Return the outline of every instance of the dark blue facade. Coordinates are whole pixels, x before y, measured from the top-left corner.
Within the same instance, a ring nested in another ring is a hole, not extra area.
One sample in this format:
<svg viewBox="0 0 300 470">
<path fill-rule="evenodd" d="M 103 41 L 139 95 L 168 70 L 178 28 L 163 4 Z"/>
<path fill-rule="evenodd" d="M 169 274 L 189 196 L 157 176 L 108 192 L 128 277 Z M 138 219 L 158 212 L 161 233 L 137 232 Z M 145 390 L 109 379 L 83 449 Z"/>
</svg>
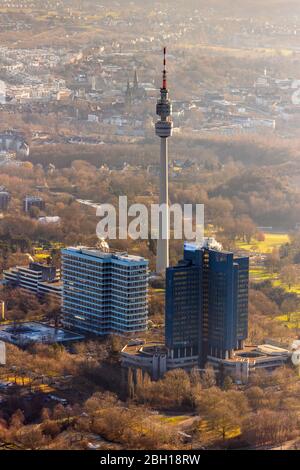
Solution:
<svg viewBox="0 0 300 470">
<path fill-rule="evenodd" d="M 236 344 L 235 331 L 236 314 L 235 309 L 236 286 L 235 285 L 235 270 L 233 262 L 233 253 L 228 254 L 216 251 L 209 251 L 209 273 L 208 316 L 209 331 L 208 332 L 208 353 L 217 357 L 222 356 L 222 351 L 234 349 Z"/>
<path fill-rule="evenodd" d="M 172 353 L 172 357 L 199 356 L 201 330 L 202 292 L 201 288 L 202 280 L 202 271 L 200 267 L 202 263 L 202 253 L 198 252 L 195 260 L 185 260 L 180 263 L 176 267 L 167 269 L 166 278 L 166 318 L 165 325 L 166 345 Z"/>
<path fill-rule="evenodd" d="M 248 258 L 234 258 L 233 253 L 218 251 L 207 248 L 197 248 L 189 246 L 184 251 L 184 259 L 177 266 L 167 269 L 166 276 L 166 344 L 173 357 L 193 356 L 199 355 L 199 364 L 204 365 L 208 355 L 225 359 L 231 356 L 232 351 L 241 347 L 248 334 L 248 302 L 249 262 Z"/>
</svg>

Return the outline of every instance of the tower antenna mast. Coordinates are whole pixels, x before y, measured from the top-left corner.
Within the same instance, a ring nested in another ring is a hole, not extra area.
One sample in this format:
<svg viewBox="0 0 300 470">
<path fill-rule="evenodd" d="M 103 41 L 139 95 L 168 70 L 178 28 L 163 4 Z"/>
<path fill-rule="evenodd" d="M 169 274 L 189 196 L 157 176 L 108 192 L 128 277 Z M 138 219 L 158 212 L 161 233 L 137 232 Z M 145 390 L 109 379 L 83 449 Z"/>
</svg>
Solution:
<svg viewBox="0 0 300 470">
<path fill-rule="evenodd" d="M 167 78 L 166 61 L 166 47 L 164 47 L 164 55 L 163 66 L 164 64 L 163 73 L 163 84 L 162 88 L 165 89 L 167 89 Z"/>
<path fill-rule="evenodd" d="M 163 48 L 163 75 L 162 86 L 156 108 L 156 113 L 159 117 L 159 119 L 156 123 L 155 128 L 156 134 L 160 139 L 161 143 L 160 148 L 160 182 L 159 203 L 161 207 L 159 218 L 159 228 L 157 250 L 156 271 L 159 273 L 165 274 L 165 270 L 169 265 L 169 209 L 168 186 L 168 142 L 167 140 L 172 134 L 173 123 L 171 118 L 172 114 L 172 105 L 168 95 L 166 61 L 166 47 Z"/>
</svg>

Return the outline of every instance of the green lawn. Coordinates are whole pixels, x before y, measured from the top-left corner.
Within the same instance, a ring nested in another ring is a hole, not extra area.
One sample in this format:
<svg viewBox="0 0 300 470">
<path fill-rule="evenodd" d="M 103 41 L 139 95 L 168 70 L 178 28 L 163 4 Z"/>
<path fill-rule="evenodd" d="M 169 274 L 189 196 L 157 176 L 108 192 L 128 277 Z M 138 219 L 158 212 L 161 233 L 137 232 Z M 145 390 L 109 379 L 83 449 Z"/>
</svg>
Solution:
<svg viewBox="0 0 300 470">
<path fill-rule="evenodd" d="M 300 283 L 293 285 L 289 290 L 289 286 L 281 281 L 278 277 L 278 273 L 270 273 L 263 267 L 253 267 L 252 269 L 251 267 L 249 272 L 251 281 L 256 282 L 262 282 L 266 280 L 271 280 L 272 282 L 273 287 L 279 287 L 283 288 L 286 292 L 293 293 L 300 295 Z"/>
<path fill-rule="evenodd" d="M 238 241 L 237 244 L 238 248 L 247 251 L 251 252 L 264 253 L 272 253 L 274 248 L 279 248 L 280 246 L 290 242 L 289 234 L 285 233 L 265 233 L 265 241 L 257 241 L 256 239 L 252 239 L 251 243 L 249 244 L 245 242 Z"/>
<path fill-rule="evenodd" d="M 275 281 L 274 279 L 273 286 L 276 287 L 280 287 L 285 289 L 287 293 L 288 292 L 293 293 L 300 295 L 300 283 L 292 286 L 291 286 L 290 290 L 288 285 L 283 283 L 278 279 L 276 279 Z"/>
<path fill-rule="evenodd" d="M 290 313 L 290 317 L 289 319 L 288 315 L 281 315 L 276 317 L 277 320 L 283 323 L 289 328 L 291 329 L 296 328 L 300 328 L 300 312 Z"/>
<path fill-rule="evenodd" d="M 188 415 L 178 415 L 174 416 L 169 416 L 171 417 L 165 416 L 161 416 L 159 417 L 162 422 L 175 425 L 183 422 L 190 418 L 190 416 Z"/>
<path fill-rule="evenodd" d="M 290 242 L 290 239 L 288 234 L 269 233 L 265 235 L 265 239 L 263 242 L 253 241 L 253 243 L 249 244 L 242 242 L 237 243 L 238 247 L 247 251 L 266 254 L 272 252 L 272 250 Z M 289 289 L 288 285 L 282 282 L 279 278 L 278 273 L 271 273 L 263 266 L 251 266 L 250 271 L 250 279 L 254 282 L 262 282 L 266 280 L 272 281 L 273 287 L 281 287 L 287 292 L 294 293 L 300 296 L 300 282 Z M 275 318 L 289 328 L 300 328 L 300 312 L 295 312 L 290 315 L 290 319 L 287 315 L 281 315 Z"/>
<path fill-rule="evenodd" d="M 277 275 L 274 273 L 269 273 L 263 266 L 261 267 L 251 267 L 249 271 L 251 280 L 255 282 L 261 282 L 267 280 L 276 279 Z"/>
</svg>

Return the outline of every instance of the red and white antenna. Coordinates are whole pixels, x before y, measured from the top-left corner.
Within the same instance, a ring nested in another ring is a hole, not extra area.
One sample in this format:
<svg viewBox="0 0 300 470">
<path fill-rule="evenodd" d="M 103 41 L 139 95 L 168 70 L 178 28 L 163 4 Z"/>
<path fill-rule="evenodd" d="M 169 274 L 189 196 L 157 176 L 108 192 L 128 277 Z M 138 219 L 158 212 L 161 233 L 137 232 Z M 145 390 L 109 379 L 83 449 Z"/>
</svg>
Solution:
<svg viewBox="0 0 300 470">
<path fill-rule="evenodd" d="M 163 89 L 167 89 L 167 79 L 166 62 L 166 47 L 164 47 L 163 52 L 164 59 L 163 62 L 164 67 L 163 72 L 163 83 L 162 87 Z"/>
</svg>

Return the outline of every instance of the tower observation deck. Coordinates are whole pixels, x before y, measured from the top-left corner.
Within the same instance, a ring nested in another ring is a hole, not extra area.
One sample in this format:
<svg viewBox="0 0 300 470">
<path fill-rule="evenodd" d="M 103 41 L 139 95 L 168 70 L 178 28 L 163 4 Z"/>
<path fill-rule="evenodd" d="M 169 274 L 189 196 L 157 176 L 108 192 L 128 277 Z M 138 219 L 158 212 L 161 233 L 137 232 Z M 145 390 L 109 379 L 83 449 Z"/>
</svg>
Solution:
<svg viewBox="0 0 300 470">
<path fill-rule="evenodd" d="M 164 48 L 164 58 L 163 79 L 162 86 L 160 90 L 160 97 L 157 103 L 156 112 L 160 118 L 156 123 L 155 127 L 156 135 L 161 138 L 160 161 L 160 184 L 159 203 L 161 207 L 159 218 L 159 229 L 157 250 L 156 272 L 165 274 L 165 270 L 169 265 L 169 221 L 168 178 L 168 143 L 167 139 L 172 135 L 173 124 L 171 119 L 172 111 L 172 105 L 169 99 L 169 94 L 167 86 L 166 55 L 166 48 Z"/>
</svg>

